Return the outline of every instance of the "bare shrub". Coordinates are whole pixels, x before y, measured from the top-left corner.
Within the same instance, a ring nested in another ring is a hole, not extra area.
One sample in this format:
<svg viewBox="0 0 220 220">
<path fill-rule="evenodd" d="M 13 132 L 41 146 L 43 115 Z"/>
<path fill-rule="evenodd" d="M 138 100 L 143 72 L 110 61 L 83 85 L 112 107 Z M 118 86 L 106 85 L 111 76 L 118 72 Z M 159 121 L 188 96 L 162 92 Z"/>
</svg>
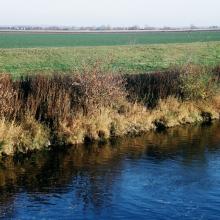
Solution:
<svg viewBox="0 0 220 220">
<path fill-rule="evenodd" d="M 106 107 L 109 106 L 114 107 L 118 105 L 125 99 L 126 95 L 125 86 L 125 82 L 122 76 L 104 72 L 98 63 L 92 69 L 87 67 L 84 68 L 83 73 L 79 73 L 73 76 L 72 91 L 72 95 L 73 95 L 72 99 L 75 104 L 83 109 L 83 113 L 86 114 L 96 111 L 102 107 Z"/>
</svg>

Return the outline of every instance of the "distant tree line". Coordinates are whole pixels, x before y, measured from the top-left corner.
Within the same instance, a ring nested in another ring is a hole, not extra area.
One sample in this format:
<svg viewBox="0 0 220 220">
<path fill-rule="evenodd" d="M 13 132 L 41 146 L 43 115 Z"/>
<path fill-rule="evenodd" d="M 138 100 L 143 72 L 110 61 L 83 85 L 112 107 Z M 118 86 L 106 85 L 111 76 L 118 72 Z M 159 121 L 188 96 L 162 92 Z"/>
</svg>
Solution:
<svg viewBox="0 0 220 220">
<path fill-rule="evenodd" d="M 149 25 L 141 26 L 136 25 L 130 26 L 112 26 L 108 25 L 94 26 L 79 26 L 81 27 L 73 26 L 37 26 L 25 25 L 5 26 L 0 26 L 0 30 L 12 30 L 29 31 L 33 30 L 40 31 L 48 30 L 55 31 L 122 31 L 149 30 L 186 30 L 209 29 L 211 30 L 220 29 L 220 26 L 214 26 L 216 25 L 206 27 L 196 26 L 192 24 L 192 25 L 184 27 L 172 27 L 168 26 L 160 27 L 147 26 Z"/>
</svg>

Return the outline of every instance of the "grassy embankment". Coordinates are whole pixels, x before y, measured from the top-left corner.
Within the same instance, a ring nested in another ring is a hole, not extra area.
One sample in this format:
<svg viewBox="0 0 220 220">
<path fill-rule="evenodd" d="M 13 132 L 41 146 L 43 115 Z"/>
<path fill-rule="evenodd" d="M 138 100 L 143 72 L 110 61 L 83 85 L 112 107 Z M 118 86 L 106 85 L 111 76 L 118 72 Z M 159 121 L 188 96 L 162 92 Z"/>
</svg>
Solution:
<svg viewBox="0 0 220 220">
<path fill-rule="evenodd" d="M 104 68 L 108 71 L 126 73 L 143 73 L 151 71 L 165 70 L 171 67 L 184 65 L 186 63 L 193 63 L 212 67 L 218 64 L 220 59 L 220 42 L 204 42 L 173 44 L 136 45 L 124 46 L 110 46 L 88 47 L 77 47 L 55 48 L 38 48 L 0 49 L 0 73 L 8 73 L 16 75 L 43 73 L 67 73 L 80 70 L 84 64 L 91 65 L 97 60 L 101 60 Z"/>
<path fill-rule="evenodd" d="M 1 154 L 13 154 L 17 152 L 27 152 L 31 150 L 41 149 L 52 145 L 63 145 L 90 142 L 95 140 L 104 141 L 109 138 L 126 135 L 136 135 L 154 129 L 162 129 L 182 124 L 198 122 L 209 122 L 213 119 L 219 118 L 220 107 L 219 88 L 219 80 L 220 68 L 215 69 L 192 65 L 188 65 L 178 69 L 174 69 L 164 72 L 159 72 L 148 74 L 136 74 L 118 75 L 106 72 L 99 64 L 91 68 L 85 68 L 83 73 L 68 74 L 40 75 L 30 75 L 13 82 L 11 75 L 2 74 L 0 80 L 1 93 L 0 96 L 0 113 L 1 117 L 0 126 Z"/>
</svg>

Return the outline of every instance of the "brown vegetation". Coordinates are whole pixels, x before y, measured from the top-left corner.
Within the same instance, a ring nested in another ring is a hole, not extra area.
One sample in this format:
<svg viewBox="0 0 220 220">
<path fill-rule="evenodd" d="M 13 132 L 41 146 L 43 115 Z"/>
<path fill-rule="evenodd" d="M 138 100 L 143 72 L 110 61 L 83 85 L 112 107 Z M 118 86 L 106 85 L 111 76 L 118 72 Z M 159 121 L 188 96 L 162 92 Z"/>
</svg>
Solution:
<svg viewBox="0 0 220 220">
<path fill-rule="evenodd" d="M 208 70 L 202 67 L 189 65 L 185 67 L 168 71 L 148 74 L 132 75 L 114 75 L 110 73 L 106 73 L 97 64 L 92 68 L 85 68 L 83 74 L 76 73 L 72 74 L 36 75 L 25 76 L 17 80 L 12 80 L 11 76 L 6 74 L 0 74 L 0 147 L 0 151 L 6 154 L 12 154 L 16 152 L 26 152 L 30 150 L 40 149 L 51 144 L 73 144 L 96 140 L 104 141 L 108 138 L 117 136 L 138 134 L 152 129 L 170 127 L 181 124 L 190 123 L 201 121 L 209 121 L 219 117 L 220 103 L 218 94 L 220 69 Z"/>
</svg>

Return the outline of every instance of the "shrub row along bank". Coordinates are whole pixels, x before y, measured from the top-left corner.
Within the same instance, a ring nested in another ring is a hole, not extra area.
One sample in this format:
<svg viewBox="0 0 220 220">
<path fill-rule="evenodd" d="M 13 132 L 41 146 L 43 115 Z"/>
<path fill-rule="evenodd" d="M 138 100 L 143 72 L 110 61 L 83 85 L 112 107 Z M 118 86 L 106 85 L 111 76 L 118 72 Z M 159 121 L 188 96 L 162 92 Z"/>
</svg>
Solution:
<svg viewBox="0 0 220 220">
<path fill-rule="evenodd" d="M 218 67 L 213 70 L 208 70 L 202 67 L 189 65 L 185 67 L 168 71 L 151 74 L 115 76 L 109 73 L 104 73 L 103 70 L 96 65 L 91 69 L 85 68 L 82 74 L 64 75 L 60 74 L 49 76 L 38 75 L 26 76 L 14 82 L 9 74 L 1 74 L 0 79 L 0 150 L 2 154 L 13 154 L 19 152 L 26 152 L 30 150 L 40 149 L 52 145 L 60 145 L 73 144 L 96 140 L 103 141 L 108 138 L 117 136 L 138 134 L 153 129 L 167 127 L 171 127 L 176 125 L 219 118 L 220 106 L 220 102 L 218 98 L 219 78 L 220 72 Z"/>
</svg>

